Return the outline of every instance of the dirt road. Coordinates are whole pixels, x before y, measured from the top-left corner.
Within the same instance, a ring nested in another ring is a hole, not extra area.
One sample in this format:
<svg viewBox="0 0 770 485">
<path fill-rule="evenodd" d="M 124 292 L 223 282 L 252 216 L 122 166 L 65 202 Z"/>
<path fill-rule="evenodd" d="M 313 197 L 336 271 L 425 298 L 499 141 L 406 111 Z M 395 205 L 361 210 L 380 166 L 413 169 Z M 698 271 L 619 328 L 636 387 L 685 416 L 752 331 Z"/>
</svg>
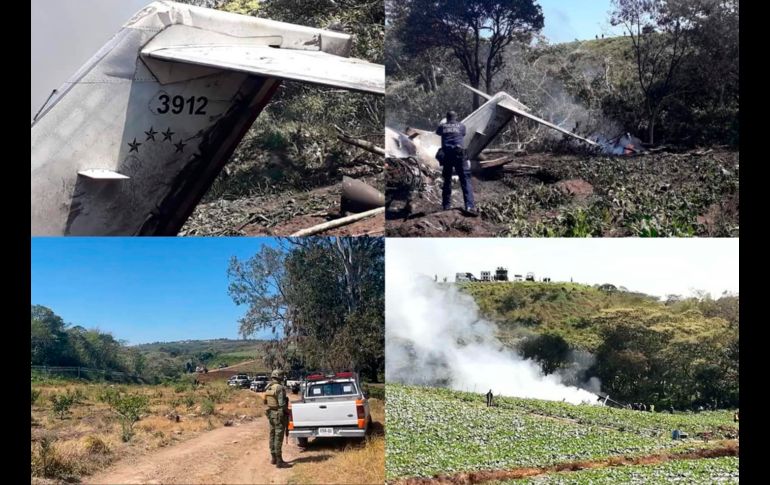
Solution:
<svg viewBox="0 0 770 485">
<path fill-rule="evenodd" d="M 267 419 L 258 419 L 252 422 L 217 429 L 173 446 L 139 457 L 120 461 L 104 471 L 85 479 L 83 483 L 94 484 L 260 484 L 287 484 L 293 475 L 293 468 L 279 469 L 269 463 L 270 457 L 267 439 L 268 429 Z M 283 448 L 283 457 L 288 463 L 320 462 L 330 458 L 334 452 L 331 448 L 312 447 L 302 452 L 291 439 Z"/>
</svg>

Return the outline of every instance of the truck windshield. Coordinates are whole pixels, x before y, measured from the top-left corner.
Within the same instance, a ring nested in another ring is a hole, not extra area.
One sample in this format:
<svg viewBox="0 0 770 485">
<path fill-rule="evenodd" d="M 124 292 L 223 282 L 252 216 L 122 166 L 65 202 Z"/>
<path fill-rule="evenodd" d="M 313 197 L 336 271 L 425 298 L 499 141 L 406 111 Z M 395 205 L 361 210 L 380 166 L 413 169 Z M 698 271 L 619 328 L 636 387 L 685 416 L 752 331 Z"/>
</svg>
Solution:
<svg viewBox="0 0 770 485">
<path fill-rule="evenodd" d="M 307 397 L 311 397 L 338 396 L 343 395 L 352 395 L 357 393 L 355 384 L 351 382 L 330 382 L 328 383 L 308 385 Z"/>
</svg>

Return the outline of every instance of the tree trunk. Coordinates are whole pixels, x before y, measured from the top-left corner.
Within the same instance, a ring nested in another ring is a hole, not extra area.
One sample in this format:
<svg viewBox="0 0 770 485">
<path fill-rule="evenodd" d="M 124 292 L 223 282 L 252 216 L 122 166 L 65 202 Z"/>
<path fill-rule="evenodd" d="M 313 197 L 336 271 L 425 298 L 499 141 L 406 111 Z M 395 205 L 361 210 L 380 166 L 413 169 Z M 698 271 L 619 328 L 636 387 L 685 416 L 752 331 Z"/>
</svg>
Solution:
<svg viewBox="0 0 770 485">
<path fill-rule="evenodd" d="M 475 93 L 473 93 L 473 109 L 474 111 L 479 108 L 480 104 L 480 97 Z M 474 80 L 471 84 L 475 89 L 479 89 L 479 84 L 480 84 L 479 80 Z"/>
<path fill-rule="evenodd" d="M 431 62 L 430 69 L 430 75 L 431 87 L 432 91 L 436 91 L 437 89 L 437 83 L 435 71 L 435 67 Z"/>
<path fill-rule="evenodd" d="M 654 111 L 650 116 L 648 128 L 648 141 L 651 146 L 654 145 L 654 134 L 655 122 L 656 114 Z"/>
</svg>

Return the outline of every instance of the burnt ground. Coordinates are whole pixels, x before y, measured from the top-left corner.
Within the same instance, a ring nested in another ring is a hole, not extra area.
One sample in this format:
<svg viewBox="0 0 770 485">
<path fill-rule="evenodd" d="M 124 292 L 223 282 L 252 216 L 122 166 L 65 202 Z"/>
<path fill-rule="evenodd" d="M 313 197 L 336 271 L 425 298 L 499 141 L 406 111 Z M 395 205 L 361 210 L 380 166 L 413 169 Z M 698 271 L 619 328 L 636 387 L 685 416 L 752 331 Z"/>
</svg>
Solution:
<svg viewBox="0 0 770 485">
<path fill-rule="evenodd" d="M 473 183 L 480 218 L 468 218 L 457 209 L 445 212 L 440 211 L 441 177 L 437 176 L 422 193 L 412 197 L 411 212 L 403 200 L 391 192 L 386 193 L 390 204 L 386 213 L 386 232 L 389 237 L 487 237 L 491 236 L 526 237 L 573 237 L 682 236 L 737 237 L 739 230 L 739 152 L 734 150 L 714 149 L 674 153 L 658 153 L 624 157 L 593 156 L 560 154 L 532 154 L 519 157 L 504 169 L 499 169 L 474 176 Z M 453 185 L 453 208 L 464 206 L 457 181 Z M 539 170 L 532 169 L 514 170 L 515 165 L 540 166 Z"/>
<path fill-rule="evenodd" d="M 340 217 L 340 200 L 343 174 L 355 178 L 383 190 L 384 180 L 381 164 L 375 164 L 367 154 L 361 155 L 362 150 L 352 149 L 347 163 L 320 163 L 314 166 L 296 163 L 285 153 L 261 151 L 249 153 L 249 160 L 234 160 L 215 182 L 207 196 L 197 207 L 180 232 L 179 236 L 287 236 L 299 230 L 314 226 Z M 325 231 L 321 235 L 363 236 L 384 236 L 384 217 L 380 214 L 342 227 Z"/>
</svg>

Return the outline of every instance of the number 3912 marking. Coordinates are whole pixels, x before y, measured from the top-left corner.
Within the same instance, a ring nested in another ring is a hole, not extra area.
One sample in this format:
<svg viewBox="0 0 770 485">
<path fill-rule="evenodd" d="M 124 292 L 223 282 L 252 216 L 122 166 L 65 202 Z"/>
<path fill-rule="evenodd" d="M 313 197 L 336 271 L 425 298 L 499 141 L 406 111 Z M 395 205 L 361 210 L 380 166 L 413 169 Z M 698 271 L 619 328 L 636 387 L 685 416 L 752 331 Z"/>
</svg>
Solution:
<svg viewBox="0 0 770 485">
<path fill-rule="evenodd" d="M 208 103 L 208 99 L 203 96 L 196 97 L 192 96 L 186 99 L 182 96 L 178 95 L 171 97 L 168 94 L 162 93 L 157 98 L 160 104 L 156 111 L 159 114 L 165 114 L 170 112 L 173 114 L 181 114 L 184 110 L 186 114 L 195 115 L 206 115 L 205 109 Z"/>
</svg>

